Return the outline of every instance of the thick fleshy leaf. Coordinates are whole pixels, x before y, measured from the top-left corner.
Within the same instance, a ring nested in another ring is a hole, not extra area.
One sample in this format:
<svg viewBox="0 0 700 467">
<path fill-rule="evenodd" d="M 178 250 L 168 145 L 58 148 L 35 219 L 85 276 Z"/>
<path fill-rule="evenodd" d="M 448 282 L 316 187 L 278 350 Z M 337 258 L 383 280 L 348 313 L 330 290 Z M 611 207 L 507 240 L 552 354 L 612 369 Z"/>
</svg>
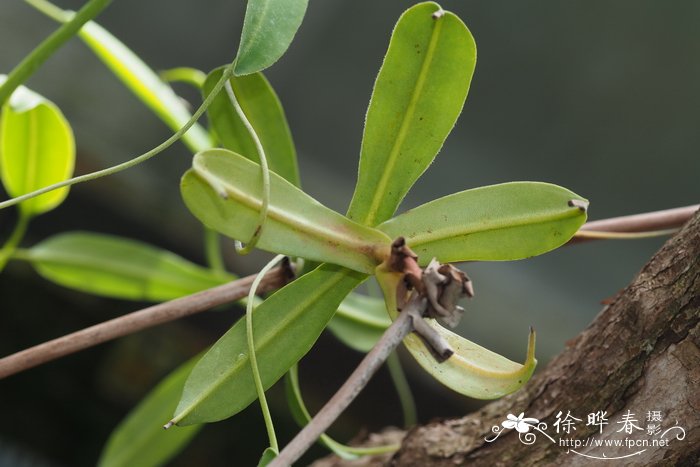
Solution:
<svg viewBox="0 0 700 467">
<path fill-rule="evenodd" d="M 235 278 L 231 275 L 204 268 L 188 261 L 170 252 L 136 241 L 114 236 L 84 232 L 71 232 L 58 235 L 41 242 L 19 257 L 29 261 L 43 277 L 61 285 L 81 291 L 98 295 L 133 300 L 166 301 L 219 285 Z"/>
<path fill-rule="evenodd" d="M 248 0 L 239 49 L 236 59 L 234 74 L 238 76 L 250 74 L 261 71 L 275 63 L 285 52 L 290 45 L 302 21 L 307 8 L 308 0 Z"/>
<path fill-rule="evenodd" d="M 348 214 L 350 218 L 364 224 L 374 226 L 390 218 L 412 185 L 432 162 L 461 112 L 470 84 L 476 62 L 476 47 L 470 32 L 459 18 L 452 13 L 444 12 L 436 3 L 428 2 L 411 7 L 400 18 L 393 33 L 385 59 L 376 81 L 366 119 L 357 184 Z"/>
<path fill-rule="evenodd" d="M 79 35 L 84 41 L 105 64 L 130 90 L 150 108 L 173 130 L 179 130 L 190 119 L 191 115 L 182 99 L 174 92 L 170 85 L 163 81 L 155 72 L 124 44 L 105 29 L 95 22 L 89 22 L 81 30 Z M 198 124 L 194 124 L 183 136 L 183 140 L 193 152 L 204 150 L 212 146 L 209 136 L 206 131 Z"/>
<path fill-rule="evenodd" d="M 342 300 L 366 276 L 334 265 L 323 265 L 315 270 L 301 277 L 272 295 L 254 310 L 254 338 L 257 360 L 264 389 L 269 388 L 306 354 L 317 339 Z M 248 358 L 245 318 L 242 318 L 213 346 L 197 364 L 186 383 L 182 397 L 174 415 L 173 422 L 183 425 L 221 420 L 234 415 L 257 399 L 257 395 Z"/>
<path fill-rule="evenodd" d="M 75 160 L 75 146 L 73 132 L 68 122 L 56 105 L 25 87 L 19 86 L 2 109 L 0 117 L 0 177 L 6 190 L 11 197 L 16 197 L 64 180 L 72 176 Z M 70 188 L 66 187 L 20 203 L 20 209 L 28 216 L 37 215 L 56 208 L 66 197 Z M 5 76 L 0 74 L 0 84 L 5 81 Z"/>
<path fill-rule="evenodd" d="M 283 254 L 339 264 L 361 272 L 370 273 L 388 252 L 390 239 L 380 231 L 356 223 L 324 206 L 276 174 L 270 173 L 270 201 L 268 214 L 257 245 L 261 249 Z M 213 149 L 195 155 L 193 168 L 184 175 L 181 185 L 182 196 L 187 206 L 197 218 L 207 226 L 228 236 L 245 242 L 251 237 L 258 226 L 258 214 L 261 204 L 262 183 L 260 179 L 260 166 L 239 155 L 224 149 Z"/>
<path fill-rule="evenodd" d="M 231 78 L 230 82 L 241 107 L 261 141 L 270 169 L 296 186 L 300 186 L 295 147 L 282 106 L 275 92 L 265 77 L 260 72 L 244 76 Z M 226 93 L 222 92 L 217 96 L 208 109 L 209 120 L 219 142 L 223 147 L 259 163 L 259 159 L 254 142 L 232 105 Z M 214 86 L 220 79 L 223 73 L 223 68 L 218 68 L 209 74 L 203 86 L 204 97 L 208 96 Z"/>
<path fill-rule="evenodd" d="M 194 358 L 179 367 L 158 384 L 127 416 L 113 431 L 100 457 L 97 467 L 129 467 L 137 465 L 143 467 L 156 467 L 164 464 L 186 446 L 204 425 L 188 427 L 180 427 L 167 430 L 163 430 L 163 424 L 168 421 L 179 400 L 185 382 L 198 358 Z"/>
<path fill-rule="evenodd" d="M 573 200 L 579 201 L 581 206 L 586 206 L 587 202 L 577 194 L 556 185 L 536 182 L 513 182 L 467 190 L 438 199 L 408 211 L 378 226 L 392 238 L 404 235 L 408 244 L 419 257 L 421 264 L 427 264 L 434 256 L 443 263 L 472 260 L 486 260 L 493 261 L 522 259 L 547 252 L 567 242 L 586 220 L 586 210 L 568 203 Z"/>
<path fill-rule="evenodd" d="M 500 355 L 482 347 L 444 328 L 433 319 L 427 319 L 427 322 L 445 338 L 455 352 L 450 358 L 440 364 L 417 335 L 411 334 L 404 339 L 404 344 L 411 354 L 422 367 L 437 380 L 458 393 L 478 399 L 495 399 L 515 391 L 527 382 L 534 371 L 537 362 L 534 356 L 535 350 L 535 331 L 530 331 L 526 361 L 522 365 L 511 361 Z"/>
<path fill-rule="evenodd" d="M 360 352 L 367 352 L 371 349 L 391 323 L 386 311 L 386 306 L 383 300 L 378 299 L 355 293 L 350 293 L 339 307 L 328 327 L 331 332 L 342 342 L 348 346 Z"/>
</svg>

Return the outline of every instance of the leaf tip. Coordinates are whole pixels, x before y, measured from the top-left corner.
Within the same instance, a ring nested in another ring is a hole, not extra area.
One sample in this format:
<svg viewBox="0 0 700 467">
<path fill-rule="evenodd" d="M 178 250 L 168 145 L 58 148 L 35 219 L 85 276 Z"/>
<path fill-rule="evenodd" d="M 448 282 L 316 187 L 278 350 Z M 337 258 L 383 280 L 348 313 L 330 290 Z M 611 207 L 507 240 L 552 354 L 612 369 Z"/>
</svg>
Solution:
<svg viewBox="0 0 700 467">
<path fill-rule="evenodd" d="M 577 199 L 573 199 L 568 201 L 568 206 L 570 207 L 574 207 L 578 208 L 581 212 L 587 213 L 588 207 L 590 203 L 586 200 Z"/>
</svg>

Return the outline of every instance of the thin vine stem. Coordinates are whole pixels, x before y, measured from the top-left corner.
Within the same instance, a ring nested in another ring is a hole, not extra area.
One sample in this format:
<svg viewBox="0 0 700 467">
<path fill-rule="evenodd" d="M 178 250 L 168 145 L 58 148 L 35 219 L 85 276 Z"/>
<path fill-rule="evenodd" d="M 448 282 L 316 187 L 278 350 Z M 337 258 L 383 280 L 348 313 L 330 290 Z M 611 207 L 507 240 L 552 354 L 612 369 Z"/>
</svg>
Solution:
<svg viewBox="0 0 700 467">
<path fill-rule="evenodd" d="M 403 415 L 404 427 L 407 428 L 417 424 L 417 413 L 415 401 L 409 384 L 398 355 L 395 350 L 387 359 L 387 367 L 398 395 Z"/>
<path fill-rule="evenodd" d="M 12 233 L 6 242 L 2 249 L 0 249 L 0 273 L 2 271 L 9 260 L 13 255 L 26 232 L 31 218 L 32 217 L 23 210 L 20 211 L 18 220 Z"/>
<path fill-rule="evenodd" d="M 269 207 L 270 189 L 270 180 L 269 169 L 266 155 L 260 139 L 255 130 L 242 109 L 228 78 L 225 83 L 225 89 L 231 103 L 235 110 L 254 142 L 260 162 L 263 194 L 262 192 L 262 204 L 259 213 L 257 226 L 252 236 L 244 247 L 237 239 L 235 243 L 236 252 L 243 255 L 250 253 L 257 243 L 260 238 Z"/>
<path fill-rule="evenodd" d="M 233 64 L 236 62 L 232 62 L 224 71 L 220 79 L 206 98 L 188 121 L 174 134 L 158 146 L 138 156 L 123 163 L 105 169 L 75 177 L 5 201 L 0 203 L 0 210 L 9 207 L 30 199 L 63 187 L 70 186 L 80 183 L 90 181 L 126 170 L 144 162 L 162 152 L 180 139 L 197 121 L 204 113 L 233 74 Z"/>
<path fill-rule="evenodd" d="M 187 84 L 199 90 L 203 88 L 207 75 L 202 71 L 195 68 L 187 67 L 178 67 L 159 72 L 159 75 L 162 80 L 169 82 L 179 82 Z"/>
<path fill-rule="evenodd" d="M 225 271 L 225 266 L 222 255 L 219 234 L 217 231 L 205 226 L 203 230 L 204 232 L 204 240 L 205 256 L 207 264 L 213 271 L 221 272 Z"/>
<path fill-rule="evenodd" d="M 276 436 L 273 422 L 265 394 L 265 390 L 263 385 L 258 366 L 255 348 L 253 329 L 253 314 L 255 298 L 258 287 L 261 281 L 272 268 L 278 263 L 285 258 L 285 255 L 278 255 L 265 265 L 253 281 L 248 294 L 248 298 L 246 306 L 246 330 L 249 359 L 257 394 L 260 404 L 271 448 L 278 454 L 279 448 Z"/>
<path fill-rule="evenodd" d="M 76 34 L 84 24 L 95 17 L 110 4 L 113 0 L 90 0 L 67 22 L 62 25 L 28 54 L 7 76 L 6 80 L 0 87 L 0 106 L 2 106 L 17 88 L 23 83 L 50 57 L 64 44 Z"/>
</svg>

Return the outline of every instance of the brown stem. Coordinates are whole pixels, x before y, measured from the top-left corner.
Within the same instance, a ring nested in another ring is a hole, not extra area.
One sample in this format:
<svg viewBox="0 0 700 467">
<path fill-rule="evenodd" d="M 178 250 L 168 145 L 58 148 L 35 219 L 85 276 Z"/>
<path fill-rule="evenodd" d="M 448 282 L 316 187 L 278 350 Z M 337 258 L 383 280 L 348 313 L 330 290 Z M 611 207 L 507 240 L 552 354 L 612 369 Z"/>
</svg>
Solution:
<svg viewBox="0 0 700 467">
<path fill-rule="evenodd" d="M 422 321 L 420 317 L 426 305 L 426 300 L 415 293 L 414 298 L 408 302 L 404 309 L 358 366 L 335 394 L 313 418 L 310 423 L 305 426 L 267 467 L 287 467 L 300 458 L 328 428 L 359 394 L 379 368 L 386 360 L 393 351 L 414 328 L 414 317 L 418 316 L 417 320 Z"/>
<path fill-rule="evenodd" d="M 108 341 L 120 337 L 154 326 L 200 312 L 216 306 L 245 298 L 256 275 L 251 275 L 232 282 L 210 289 L 143 309 L 81 330 L 41 344 L 0 359 L 0 379 L 53 360 Z M 279 288 L 288 282 L 290 274 L 289 266 L 282 266 L 269 271 L 258 287 L 259 293 Z"/>
<path fill-rule="evenodd" d="M 689 206 L 640 214 L 624 216 L 588 222 L 581 227 L 580 231 L 622 232 L 628 233 L 663 230 L 673 228 L 679 228 L 690 219 L 697 210 L 700 209 L 700 204 Z M 575 236 L 567 243 L 569 244 L 585 242 L 594 239 Z"/>
</svg>

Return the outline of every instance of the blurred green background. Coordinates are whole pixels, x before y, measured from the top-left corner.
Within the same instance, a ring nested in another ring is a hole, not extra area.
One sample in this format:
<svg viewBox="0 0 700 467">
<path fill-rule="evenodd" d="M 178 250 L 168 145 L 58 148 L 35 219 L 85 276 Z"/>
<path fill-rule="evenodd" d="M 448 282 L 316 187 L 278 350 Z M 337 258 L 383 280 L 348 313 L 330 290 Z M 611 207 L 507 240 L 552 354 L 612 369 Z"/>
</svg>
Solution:
<svg viewBox="0 0 700 467">
<path fill-rule="evenodd" d="M 461 189 L 514 180 L 542 180 L 564 186 L 591 200 L 590 220 L 698 203 L 700 196 L 700 88 L 700 3 L 693 1 L 539 2 L 445 0 L 441 6 L 458 14 L 473 32 L 478 46 L 477 68 L 463 114 L 436 161 L 405 200 L 402 210 Z M 150 330 L 0 381 L 0 465 L 93 465 L 112 428 L 160 377 L 221 335 L 241 312 L 232 308 Z M 343 213 L 352 193 L 367 102 L 392 29 L 400 13 L 414 1 L 311 0 L 306 18 L 289 52 L 266 73 L 283 102 L 298 149 L 304 189 L 327 205 Z M 524 359 L 528 325 L 537 328 L 540 368 L 590 322 L 606 299 L 625 286 L 662 243 L 662 239 L 581 244 L 522 262 L 464 265 L 477 289 L 459 330 L 464 336 L 515 360 Z M 62 207 L 34 221 L 24 244 L 29 245 L 61 231 L 90 230 L 141 239 L 202 262 L 202 230 L 180 201 L 178 183 L 192 156 L 179 144 L 150 162 L 110 178 L 76 186 Z M 76 38 L 55 54 L 27 84 L 59 105 L 75 129 L 79 153 L 76 173 L 84 173 L 122 162 L 160 143 L 171 133 Z M 120 0 L 111 5 L 98 20 L 157 70 L 187 65 L 207 71 L 233 59 L 245 9 L 244 1 Z M 69 291 L 45 282 L 24 264 L 11 263 L 0 277 L 0 354 L 5 355 L 62 334 L 138 309 L 145 304 L 101 299 Z M 253 465 L 265 445 L 265 435 L 256 404 L 235 418 L 209 426 L 173 465 Z M 0 73 L 7 73 L 57 25 L 19 0 L 0 1 Z M 314 411 L 330 396 L 361 358 L 331 337 L 325 334 L 301 365 L 302 386 Z M 400 410 L 387 375 L 382 372 L 333 430 L 341 438 L 401 422 Z M 418 397 L 420 420 L 465 414 L 478 404 L 441 388 L 403 356 Z M 227 263 L 239 275 L 260 269 L 268 255 L 235 256 L 227 244 Z M 272 389 L 272 403 L 284 443 L 296 429 L 285 417 L 280 385 Z M 8 235 L 16 216 L 10 209 L 0 211 L 0 240 Z M 199 96 L 187 87 L 176 89 L 195 106 Z M 84 2 L 63 0 L 57 5 L 77 10 Z"/>
</svg>

